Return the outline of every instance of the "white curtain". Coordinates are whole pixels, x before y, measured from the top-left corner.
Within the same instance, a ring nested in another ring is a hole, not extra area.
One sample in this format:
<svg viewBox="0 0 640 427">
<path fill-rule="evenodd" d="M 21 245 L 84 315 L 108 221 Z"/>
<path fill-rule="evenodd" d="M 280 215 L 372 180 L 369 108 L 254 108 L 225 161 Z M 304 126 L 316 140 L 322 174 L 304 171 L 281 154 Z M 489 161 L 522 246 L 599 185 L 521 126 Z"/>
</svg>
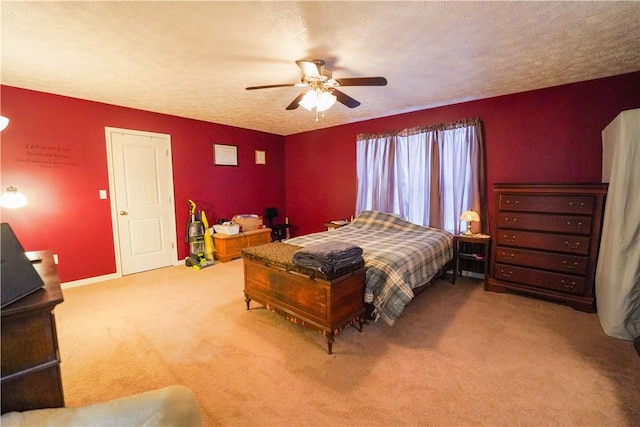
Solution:
<svg viewBox="0 0 640 427">
<path fill-rule="evenodd" d="M 453 233 L 460 233 L 460 214 L 466 210 L 472 209 L 479 213 L 485 224 L 484 211 L 484 163 L 480 119 L 471 119 L 456 123 L 414 128 L 381 134 L 359 134 L 357 138 L 357 160 L 358 194 L 356 204 L 356 214 L 366 210 L 376 210 L 396 214 L 407 220 L 417 224 L 445 229 Z"/>
</svg>

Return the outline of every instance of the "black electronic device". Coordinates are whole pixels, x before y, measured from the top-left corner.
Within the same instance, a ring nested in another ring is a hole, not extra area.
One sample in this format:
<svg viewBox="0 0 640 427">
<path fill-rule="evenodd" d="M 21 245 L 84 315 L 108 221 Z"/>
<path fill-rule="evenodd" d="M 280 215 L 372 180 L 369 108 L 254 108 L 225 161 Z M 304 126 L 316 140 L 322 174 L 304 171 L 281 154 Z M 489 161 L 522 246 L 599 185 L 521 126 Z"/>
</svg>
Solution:
<svg viewBox="0 0 640 427">
<path fill-rule="evenodd" d="M 0 305 L 3 307 L 32 293 L 43 287 L 44 283 L 42 279 L 32 264 L 32 262 L 25 253 L 24 249 L 11 228 L 8 223 L 1 223 L 1 251 L 0 255 L 1 259 L 0 272 L 1 280 L 0 284 L 1 294 L 1 301 Z"/>
</svg>

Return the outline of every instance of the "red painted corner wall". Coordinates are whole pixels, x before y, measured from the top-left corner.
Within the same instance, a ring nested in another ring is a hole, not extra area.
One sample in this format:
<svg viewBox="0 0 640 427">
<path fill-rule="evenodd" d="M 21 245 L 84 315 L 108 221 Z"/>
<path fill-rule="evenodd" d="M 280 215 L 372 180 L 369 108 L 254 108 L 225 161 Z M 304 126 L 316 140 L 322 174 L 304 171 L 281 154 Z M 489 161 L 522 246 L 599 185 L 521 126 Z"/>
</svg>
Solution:
<svg viewBox="0 0 640 427">
<path fill-rule="evenodd" d="M 183 259 L 188 253 L 188 245 L 184 242 L 188 215 L 187 199 L 193 199 L 211 223 L 241 213 L 263 214 L 265 207 L 273 206 L 285 212 L 284 173 L 284 148 L 282 136 L 88 101 L 5 86 L 0 86 L 2 114 L 11 119 L 9 126 L 1 133 L 1 189 L 13 185 L 27 195 L 30 204 L 19 210 L 0 209 L 0 220 L 10 224 L 26 250 L 50 249 L 59 256 L 59 272 L 61 280 L 65 282 L 115 273 L 116 266 L 111 219 L 110 200 L 99 199 L 99 190 L 109 190 L 105 126 L 171 134 L 178 259 Z M 229 144 L 238 146 L 239 167 L 213 166 L 213 143 Z M 267 165 L 255 165 L 255 150 L 266 151 Z"/>
<path fill-rule="evenodd" d="M 287 213 L 298 235 L 322 230 L 322 223 L 328 220 L 349 218 L 354 213 L 357 190 L 355 150 L 356 134 L 363 132 L 379 132 L 397 130 L 415 126 L 452 122 L 467 118 L 478 117 L 483 121 L 486 153 L 489 223 L 492 217 L 493 199 L 492 187 L 494 183 L 582 183 L 599 182 L 601 178 L 601 131 L 622 111 L 640 107 L 640 72 L 629 74 L 463 103 L 377 119 L 311 132 L 293 135 L 285 137 L 287 205 Z"/>
<path fill-rule="evenodd" d="M 359 132 L 377 132 L 475 117 L 483 119 L 487 166 L 489 214 L 492 208 L 492 184 L 499 182 L 599 182 L 601 172 L 601 131 L 620 111 L 640 107 L 640 72 L 624 75 L 441 107 L 284 137 L 260 132 L 4 86 L 0 86 L 2 114 L 12 119 L 9 127 L 1 133 L 0 189 L 14 184 L 30 198 L 29 206 L 19 210 L 0 209 L 0 220 L 10 224 L 27 250 L 50 249 L 60 256 L 59 272 L 63 282 L 115 273 L 115 257 L 109 200 L 99 200 L 99 190 L 109 188 L 104 126 L 171 134 L 179 260 L 187 255 L 188 247 L 184 241 L 188 210 L 186 200 L 192 197 L 211 222 L 240 213 L 262 213 L 266 206 L 275 206 L 291 220 L 294 235 L 322 230 L 323 221 L 353 216 L 356 196 L 355 139 Z M 238 145 L 239 167 L 213 167 L 212 162 L 212 143 Z M 267 154 L 267 166 L 254 165 L 254 150 L 264 150 Z"/>
</svg>

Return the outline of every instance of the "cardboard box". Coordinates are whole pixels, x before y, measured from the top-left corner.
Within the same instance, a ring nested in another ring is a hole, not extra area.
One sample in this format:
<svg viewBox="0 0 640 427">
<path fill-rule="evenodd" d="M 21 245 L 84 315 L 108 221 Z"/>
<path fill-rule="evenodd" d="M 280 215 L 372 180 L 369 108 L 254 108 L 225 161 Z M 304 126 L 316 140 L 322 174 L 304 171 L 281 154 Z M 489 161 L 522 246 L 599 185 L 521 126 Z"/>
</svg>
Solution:
<svg viewBox="0 0 640 427">
<path fill-rule="evenodd" d="M 240 231 L 244 232 L 246 231 L 250 231 L 258 229 L 263 228 L 263 221 L 262 217 L 257 215 L 251 214 L 243 214 L 241 215 L 237 215 L 232 218 L 232 221 L 240 226 Z"/>
</svg>

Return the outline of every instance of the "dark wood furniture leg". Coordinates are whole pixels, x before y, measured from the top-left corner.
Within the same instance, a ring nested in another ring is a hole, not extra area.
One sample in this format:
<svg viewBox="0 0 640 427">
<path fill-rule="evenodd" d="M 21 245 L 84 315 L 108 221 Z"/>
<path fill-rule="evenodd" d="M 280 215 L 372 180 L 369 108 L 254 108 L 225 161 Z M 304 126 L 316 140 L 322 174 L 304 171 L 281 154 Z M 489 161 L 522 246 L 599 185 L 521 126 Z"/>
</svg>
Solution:
<svg viewBox="0 0 640 427">
<path fill-rule="evenodd" d="M 332 354 L 332 346 L 335 341 L 334 338 L 334 333 L 332 332 L 326 332 L 325 335 L 326 335 L 327 347 L 328 351 L 327 349 L 328 354 Z"/>
</svg>

